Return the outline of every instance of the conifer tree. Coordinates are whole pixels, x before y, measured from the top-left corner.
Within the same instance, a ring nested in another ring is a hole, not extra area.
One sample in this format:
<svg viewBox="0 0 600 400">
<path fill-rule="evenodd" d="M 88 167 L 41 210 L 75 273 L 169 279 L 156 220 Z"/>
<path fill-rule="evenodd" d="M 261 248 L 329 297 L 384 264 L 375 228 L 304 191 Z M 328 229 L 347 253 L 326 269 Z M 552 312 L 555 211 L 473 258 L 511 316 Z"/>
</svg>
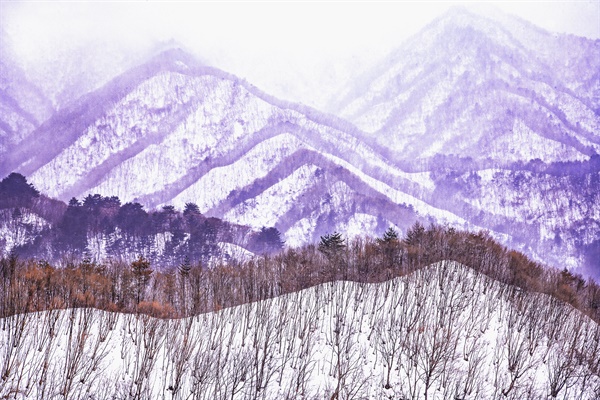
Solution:
<svg viewBox="0 0 600 400">
<path fill-rule="evenodd" d="M 339 232 L 335 232 L 332 234 L 327 234 L 320 237 L 319 250 L 324 253 L 333 252 L 337 251 L 345 247 L 345 241 L 342 236 Z"/>
<path fill-rule="evenodd" d="M 377 241 L 380 244 L 386 244 L 397 243 L 399 240 L 397 232 L 390 226 L 386 231 L 383 236 L 382 238 L 378 238 Z"/>
</svg>

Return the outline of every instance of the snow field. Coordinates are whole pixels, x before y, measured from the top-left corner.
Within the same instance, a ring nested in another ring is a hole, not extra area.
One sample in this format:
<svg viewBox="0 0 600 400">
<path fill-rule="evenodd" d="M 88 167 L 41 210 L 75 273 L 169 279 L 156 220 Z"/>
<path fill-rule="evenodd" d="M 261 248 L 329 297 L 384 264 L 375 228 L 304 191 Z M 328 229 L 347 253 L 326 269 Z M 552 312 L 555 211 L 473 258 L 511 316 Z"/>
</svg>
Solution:
<svg viewBox="0 0 600 400">
<path fill-rule="evenodd" d="M 372 284 L 338 281 L 266 300 L 178 320 L 164 320 L 142 315 L 119 314 L 89 309 L 58 310 L 12 316 L 0 321 L 0 398 L 91 399 L 331 399 L 399 399 L 404 398 L 451 399 L 542 399 L 553 394 L 562 399 L 591 399 L 600 392 L 598 371 L 600 327 L 581 313 L 545 295 L 525 293 L 477 274 L 456 262 L 441 262 L 405 277 Z"/>
</svg>

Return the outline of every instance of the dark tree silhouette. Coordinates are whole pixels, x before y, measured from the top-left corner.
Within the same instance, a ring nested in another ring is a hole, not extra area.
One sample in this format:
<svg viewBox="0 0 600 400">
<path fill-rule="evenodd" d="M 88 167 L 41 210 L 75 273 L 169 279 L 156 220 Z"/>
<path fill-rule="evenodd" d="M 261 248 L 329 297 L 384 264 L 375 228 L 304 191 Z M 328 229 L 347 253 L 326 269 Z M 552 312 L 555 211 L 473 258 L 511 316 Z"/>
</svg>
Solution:
<svg viewBox="0 0 600 400">
<path fill-rule="evenodd" d="M 120 208 L 117 217 L 118 225 L 126 233 L 134 235 L 141 235 L 146 233 L 148 219 L 148 215 L 140 203 L 127 203 Z"/>
<path fill-rule="evenodd" d="M 80 202 L 75 197 L 70 200 L 66 211 L 58 225 L 58 239 L 56 244 L 60 251 L 68 252 L 72 252 L 76 254 L 82 255 L 87 245 L 87 240 L 88 224 L 87 215 Z"/>
<path fill-rule="evenodd" d="M 399 241 L 398 235 L 396 231 L 391 227 L 389 227 L 384 234 L 382 238 L 378 238 L 377 241 L 379 244 L 383 244 L 398 243 Z"/>
<path fill-rule="evenodd" d="M 27 207 L 31 206 L 33 199 L 39 197 L 40 195 L 39 191 L 31 184 L 27 182 L 26 178 L 22 175 L 18 173 L 12 173 L 0 182 L 0 208 L 23 207 Z"/>
<path fill-rule="evenodd" d="M 327 234 L 320 237 L 319 250 L 324 253 L 335 252 L 345 247 L 345 241 L 342 237 L 341 233 L 337 232 L 332 233 L 334 234 Z"/>
<path fill-rule="evenodd" d="M 284 247 L 284 242 L 281 238 L 281 234 L 276 228 L 272 227 L 268 228 L 262 227 L 260 231 L 253 235 L 251 241 L 250 250 L 258 254 L 265 254 L 274 253 L 279 251 Z"/>
</svg>

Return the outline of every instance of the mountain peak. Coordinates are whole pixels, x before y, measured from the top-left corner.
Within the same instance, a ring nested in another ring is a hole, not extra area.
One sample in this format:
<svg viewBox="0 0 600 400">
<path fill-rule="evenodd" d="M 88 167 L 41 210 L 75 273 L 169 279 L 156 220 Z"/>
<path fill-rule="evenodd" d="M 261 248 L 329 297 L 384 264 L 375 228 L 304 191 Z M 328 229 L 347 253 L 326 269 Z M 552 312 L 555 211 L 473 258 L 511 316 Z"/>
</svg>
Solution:
<svg viewBox="0 0 600 400">
<path fill-rule="evenodd" d="M 180 47 L 173 47 L 161 51 L 153 57 L 151 58 L 150 63 L 157 63 L 164 66 L 173 66 L 186 69 L 198 67 L 204 65 L 198 59 L 191 54 Z"/>
</svg>

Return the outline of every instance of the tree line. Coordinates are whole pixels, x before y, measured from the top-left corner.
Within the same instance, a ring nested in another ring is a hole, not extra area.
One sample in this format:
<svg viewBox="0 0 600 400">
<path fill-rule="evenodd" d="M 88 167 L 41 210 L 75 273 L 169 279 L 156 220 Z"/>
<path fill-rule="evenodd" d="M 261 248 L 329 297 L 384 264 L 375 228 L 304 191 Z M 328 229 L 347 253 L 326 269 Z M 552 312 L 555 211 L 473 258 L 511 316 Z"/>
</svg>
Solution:
<svg viewBox="0 0 600 400">
<path fill-rule="evenodd" d="M 340 281 L 325 283 L 300 291 L 186 318 L 153 318 L 143 312 L 160 317 L 174 314 L 148 297 L 155 276 L 146 260 L 131 262 L 130 302 L 137 303 L 137 313 L 114 313 L 87 307 L 18 314 L 0 320 L 0 397 L 8 399 L 43 398 L 80 399 L 84 398 L 105 399 L 315 399 L 345 400 L 374 398 L 405 399 L 591 399 L 600 396 L 600 325 L 557 298 L 504 284 L 456 262 L 439 262 L 383 283 Z M 332 234 L 321 245 L 323 259 L 340 257 L 332 248 L 347 249 L 340 235 Z M 210 293 L 231 292 L 236 282 L 221 271 L 214 271 L 215 283 L 222 287 L 204 287 Z M 258 297 L 270 295 L 259 281 L 246 279 L 245 293 Z M 187 266 L 182 271 L 195 271 Z"/>
<path fill-rule="evenodd" d="M 43 259 L 53 263 L 64 262 L 80 262 L 85 258 L 105 258 L 128 259 L 131 254 L 140 254 L 154 263 L 172 267 L 181 264 L 186 257 L 193 262 L 206 263 L 216 257 L 228 257 L 221 250 L 220 243 L 233 243 L 256 253 L 279 251 L 284 246 L 279 231 L 272 227 L 265 227 L 259 231 L 253 231 L 248 227 L 229 223 L 220 219 L 203 215 L 196 203 L 186 203 L 182 212 L 169 204 L 156 211 L 146 211 L 143 205 L 137 202 L 122 203 L 117 196 L 88 195 L 82 199 L 72 198 L 67 205 L 59 201 L 47 199 L 20 174 L 12 173 L 0 182 L 0 224 L 4 223 L 13 234 L 12 246 L 6 252 L 12 252 L 22 257 Z M 34 227 L 24 215 L 28 212 L 47 220 Z"/>
<path fill-rule="evenodd" d="M 523 254 L 500 245 L 485 232 L 473 233 L 435 225 L 426 227 L 417 222 L 402 238 L 391 228 L 380 238 L 357 238 L 349 242 L 339 232 L 323 236 L 319 245 L 310 244 L 299 248 L 288 248 L 276 254 L 256 256 L 246 260 L 230 259 L 209 266 L 186 258 L 176 267 L 164 268 L 141 256 L 130 262 L 116 261 L 97 263 L 87 259 L 58 268 L 45 261 L 18 258 L 15 254 L 0 259 L 0 317 L 22 313 L 59 308 L 93 307 L 104 310 L 131 313 L 141 313 L 164 318 L 176 318 L 204 313 L 242 304 L 275 297 L 332 281 L 381 282 L 409 274 L 439 261 L 452 260 L 465 265 L 482 274 L 526 292 L 544 293 L 573 306 L 595 320 L 600 322 L 600 287 L 596 282 L 569 271 L 547 267 L 533 261 Z"/>
</svg>

